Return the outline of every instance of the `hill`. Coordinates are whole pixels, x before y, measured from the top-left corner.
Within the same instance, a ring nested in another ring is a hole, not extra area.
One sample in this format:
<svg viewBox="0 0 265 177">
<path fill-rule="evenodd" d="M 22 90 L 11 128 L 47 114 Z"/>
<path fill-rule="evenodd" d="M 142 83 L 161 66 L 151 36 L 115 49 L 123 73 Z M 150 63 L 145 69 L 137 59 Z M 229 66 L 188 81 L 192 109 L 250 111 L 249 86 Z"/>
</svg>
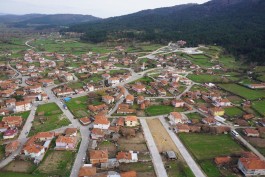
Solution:
<svg viewBox="0 0 265 177">
<path fill-rule="evenodd" d="M 38 26 L 56 26 L 71 25 L 79 23 L 88 22 L 93 21 L 101 19 L 90 15 L 68 14 L 57 14 L 53 15 L 37 14 L 28 14 L 26 15 L 1 15 L 0 18 L 0 23 L 4 23 L 15 27 L 19 27 Z"/>
<path fill-rule="evenodd" d="M 85 32 L 85 36 L 82 36 L 82 40 L 93 42 L 101 42 L 106 40 L 121 39 L 125 38 L 131 40 L 151 41 L 161 43 L 165 43 L 169 41 L 182 39 L 187 41 L 189 45 L 206 44 L 216 44 L 224 47 L 239 58 L 253 62 L 265 63 L 265 34 L 265 0 L 213 0 L 200 5 L 196 4 L 189 4 L 165 8 L 141 11 L 133 14 L 105 19 L 99 21 L 75 25 L 71 26 L 68 31 Z"/>
</svg>

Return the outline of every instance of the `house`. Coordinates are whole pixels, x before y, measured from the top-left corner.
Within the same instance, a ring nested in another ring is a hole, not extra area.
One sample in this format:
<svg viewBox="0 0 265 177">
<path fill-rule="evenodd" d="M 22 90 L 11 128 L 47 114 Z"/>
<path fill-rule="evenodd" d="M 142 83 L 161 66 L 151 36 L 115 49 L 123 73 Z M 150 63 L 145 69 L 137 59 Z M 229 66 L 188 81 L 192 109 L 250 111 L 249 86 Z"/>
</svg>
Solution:
<svg viewBox="0 0 265 177">
<path fill-rule="evenodd" d="M 5 105 L 8 107 L 15 107 L 16 99 L 13 98 L 5 100 Z"/>
<path fill-rule="evenodd" d="M 177 124 L 176 127 L 176 132 L 183 132 L 188 133 L 190 131 L 190 127 L 186 124 Z"/>
<path fill-rule="evenodd" d="M 41 86 L 46 87 L 54 85 L 54 80 L 50 79 L 42 79 L 38 81 L 43 85 Z"/>
<path fill-rule="evenodd" d="M 104 129 L 108 129 L 110 127 L 110 123 L 108 119 L 104 116 L 97 115 L 93 117 L 95 117 L 95 119 L 94 123 L 93 128 Z"/>
<path fill-rule="evenodd" d="M 145 100 L 144 96 L 138 96 L 137 99 L 137 104 L 142 104 Z"/>
<path fill-rule="evenodd" d="M 243 130 L 244 134 L 249 137 L 259 137 L 259 131 L 254 129 L 248 128 L 247 128 Z"/>
<path fill-rule="evenodd" d="M 166 96 L 167 93 L 165 89 L 161 88 L 158 88 L 157 90 L 159 95 L 162 96 Z"/>
<path fill-rule="evenodd" d="M 130 94 L 129 93 L 126 97 L 126 99 L 125 99 L 127 104 L 133 104 L 134 100 L 134 96 Z"/>
<path fill-rule="evenodd" d="M 79 120 L 82 124 L 83 125 L 85 126 L 90 124 L 91 122 L 91 120 L 87 117 L 82 117 L 84 118 L 80 118 Z"/>
<path fill-rule="evenodd" d="M 129 172 L 124 172 L 120 173 L 120 176 L 123 177 L 137 177 L 137 175 L 136 171 L 127 171 Z"/>
<path fill-rule="evenodd" d="M 75 79 L 74 78 L 72 74 L 71 73 L 67 73 L 65 74 L 64 75 L 64 76 L 67 81 L 71 81 Z"/>
<path fill-rule="evenodd" d="M 138 93 L 142 93 L 146 91 L 146 87 L 144 85 L 140 84 L 135 84 L 133 85 L 132 86 L 132 90 Z"/>
<path fill-rule="evenodd" d="M 39 132 L 35 137 L 36 140 L 40 141 L 44 141 L 51 140 L 55 137 L 55 133 L 53 132 Z"/>
<path fill-rule="evenodd" d="M 175 125 L 180 123 L 181 124 L 188 122 L 187 121 L 187 120 L 183 115 L 178 112 L 171 112 L 168 117 L 170 121 L 170 124 Z"/>
<path fill-rule="evenodd" d="M 210 111 L 211 115 L 216 116 L 223 116 L 225 112 L 223 108 L 219 107 L 213 107 L 209 109 L 211 110 Z"/>
<path fill-rule="evenodd" d="M 265 174 L 265 161 L 262 160 L 258 158 L 248 158 L 242 157 L 244 158 L 239 158 L 238 163 L 237 165 L 240 171 L 246 176 L 264 176 Z"/>
<path fill-rule="evenodd" d="M 116 123 L 116 126 L 120 126 L 123 127 L 124 125 L 124 121 L 126 120 L 122 117 L 119 117 Z"/>
<path fill-rule="evenodd" d="M 126 116 L 125 119 L 125 125 L 129 127 L 133 127 L 139 125 L 139 124 L 138 120 L 136 116 Z"/>
<path fill-rule="evenodd" d="M 172 103 L 173 106 L 178 108 L 179 107 L 184 107 L 185 103 L 183 100 L 175 99 L 173 99 L 171 103 Z"/>
<path fill-rule="evenodd" d="M 66 128 L 64 132 L 65 136 L 76 137 L 77 135 L 77 128 Z"/>
<path fill-rule="evenodd" d="M 120 79 L 117 77 L 110 77 L 108 80 L 108 84 L 110 85 L 114 85 L 120 83 Z"/>
<path fill-rule="evenodd" d="M 251 119 L 255 117 L 253 114 L 244 114 L 243 117 L 243 119 L 247 120 Z"/>
<path fill-rule="evenodd" d="M 0 121 L 0 133 L 2 133 L 6 131 L 9 127 L 9 126 L 5 124 L 5 123 Z"/>
<path fill-rule="evenodd" d="M 36 85 L 32 86 L 29 86 L 28 89 L 31 93 L 41 93 L 42 92 L 42 88 L 41 85 Z"/>
<path fill-rule="evenodd" d="M 232 106 L 232 103 L 226 98 L 222 99 L 217 99 L 214 101 L 214 105 L 218 107 L 225 107 Z"/>
<path fill-rule="evenodd" d="M 106 80 L 107 80 L 111 77 L 110 74 L 104 73 L 106 74 L 102 74 L 102 78 Z"/>
<path fill-rule="evenodd" d="M 249 88 L 254 89 L 260 89 L 265 88 L 265 83 L 260 83 L 262 84 L 251 84 L 247 85 Z"/>
<path fill-rule="evenodd" d="M 16 112 L 20 112 L 29 111 L 31 108 L 31 103 L 29 102 L 23 101 L 19 101 L 21 102 L 17 102 L 15 103 L 15 107 L 14 111 Z"/>
<path fill-rule="evenodd" d="M 75 148 L 77 144 L 77 137 L 61 136 L 59 136 L 56 140 L 56 145 L 55 149 L 61 150 L 62 149 L 75 149 Z"/>
<path fill-rule="evenodd" d="M 117 156 L 116 154 L 116 159 L 117 159 L 119 163 L 128 163 L 137 162 L 138 160 L 138 154 L 133 152 L 134 151 L 130 151 L 128 152 L 118 152 Z"/>
<path fill-rule="evenodd" d="M 114 102 L 114 97 L 107 95 L 103 96 L 102 97 L 102 101 L 106 103 L 106 104 L 110 104 Z"/>
<path fill-rule="evenodd" d="M 4 132 L 3 137 L 3 139 L 11 139 L 15 137 L 18 133 L 18 129 L 16 128 L 14 128 L 10 129 L 12 128 L 8 129 Z"/>
<path fill-rule="evenodd" d="M 2 122 L 4 122 L 4 124 L 10 127 L 20 127 L 22 124 L 22 120 L 23 120 L 21 116 L 9 116 L 7 117 L 3 117 Z"/>
<path fill-rule="evenodd" d="M 92 84 L 88 84 L 87 87 L 88 91 L 91 92 L 95 90 L 94 86 Z"/>
<path fill-rule="evenodd" d="M 217 163 L 215 164 L 219 166 L 222 165 L 227 164 L 231 162 L 232 158 L 228 156 L 223 156 L 225 157 L 215 157 L 214 162 Z"/>
<path fill-rule="evenodd" d="M 13 141 L 9 143 L 8 143 L 5 148 L 5 152 L 6 156 L 7 156 L 17 150 L 20 145 L 20 142 L 18 141 Z"/>
<path fill-rule="evenodd" d="M 108 150 L 90 150 L 89 152 L 89 156 L 90 162 L 91 164 L 95 164 L 104 163 L 108 162 Z"/>
<path fill-rule="evenodd" d="M 81 167 L 78 174 L 78 177 L 88 177 L 96 175 L 96 167 L 88 166 L 85 165 Z"/>
<path fill-rule="evenodd" d="M 105 134 L 105 132 L 101 129 L 97 128 L 93 128 L 91 132 L 91 139 L 95 140 L 102 139 L 104 138 Z"/>
<path fill-rule="evenodd" d="M 118 106 L 117 113 L 120 114 L 130 114 L 135 113 L 136 110 L 134 109 L 130 109 L 128 104 L 119 104 Z"/>
<path fill-rule="evenodd" d="M 217 121 L 212 117 L 206 117 L 208 118 L 203 118 L 202 121 L 204 124 L 211 125 L 216 125 Z"/>
<path fill-rule="evenodd" d="M 28 156 L 32 158 L 36 158 L 39 157 L 45 153 L 45 149 L 44 146 L 39 145 L 32 143 L 31 144 L 27 144 L 23 149 L 23 154 L 24 152 L 25 156 Z"/>
</svg>

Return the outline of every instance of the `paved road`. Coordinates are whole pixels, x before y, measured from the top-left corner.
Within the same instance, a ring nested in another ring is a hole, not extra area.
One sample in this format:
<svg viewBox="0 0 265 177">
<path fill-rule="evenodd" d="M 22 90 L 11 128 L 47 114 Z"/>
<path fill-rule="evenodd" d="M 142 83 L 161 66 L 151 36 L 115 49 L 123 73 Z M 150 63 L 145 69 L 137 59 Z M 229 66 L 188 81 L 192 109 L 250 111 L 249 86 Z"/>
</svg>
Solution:
<svg viewBox="0 0 265 177">
<path fill-rule="evenodd" d="M 28 133 L 29 133 L 32 126 L 32 121 L 34 120 L 34 116 L 36 111 L 36 106 L 33 105 L 29 116 L 24 125 L 22 130 L 21 130 L 20 134 L 18 138 L 18 140 L 20 143 L 20 145 L 18 149 L 5 159 L 0 162 L 0 168 L 2 168 L 11 162 L 16 155 L 20 154 L 21 151 L 28 138 L 27 137 Z"/>
<path fill-rule="evenodd" d="M 147 145 L 151 154 L 152 160 L 157 177 L 166 177 L 168 176 L 166 171 L 161 157 L 154 141 L 152 135 L 148 126 L 145 119 L 140 119 L 141 124 L 143 129 L 144 135 L 147 142 Z"/>
<path fill-rule="evenodd" d="M 179 150 L 181 154 L 192 171 L 196 177 L 206 177 L 206 176 L 203 172 L 199 166 L 194 160 L 189 153 L 186 148 L 179 139 L 174 133 L 172 130 L 169 130 L 170 125 L 169 125 L 163 117 L 160 117 L 159 120 L 160 120 L 162 124 L 165 128 L 173 141 Z"/>
</svg>

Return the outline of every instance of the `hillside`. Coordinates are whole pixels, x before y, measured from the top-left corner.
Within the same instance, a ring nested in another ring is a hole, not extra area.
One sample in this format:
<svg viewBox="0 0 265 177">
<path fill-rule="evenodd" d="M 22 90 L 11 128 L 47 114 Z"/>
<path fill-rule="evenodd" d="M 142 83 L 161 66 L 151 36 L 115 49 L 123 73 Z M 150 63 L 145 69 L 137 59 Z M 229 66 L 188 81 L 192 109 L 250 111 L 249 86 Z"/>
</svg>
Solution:
<svg viewBox="0 0 265 177">
<path fill-rule="evenodd" d="M 4 23 L 15 27 L 19 27 L 38 26 L 54 26 L 67 25 L 74 24 L 98 20 L 101 19 L 90 15 L 68 14 L 57 14 L 53 15 L 37 14 L 28 14 L 26 15 L 1 15 L 0 18 L 0 23 Z"/>
<path fill-rule="evenodd" d="M 82 24 L 74 25 L 68 30 L 72 31 L 83 32 L 87 33 L 81 39 L 91 42 L 101 42 L 106 40 L 119 39 L 121 38 L 134 39 L 145 41 L 151 41 L 161 43 L 165 43 L 169 41 L 182 39 L 187 41 L 189 45 L 196 45 L 201 43 L 208 44 L 215 44 L 220 45 L 226 48 L 228 52 L 231 52 L 239 58 L 254 62 L 265 63 L 265 45 L 265 1 L 261 0 L 213 0 L 200 5 L 196 4 L 190 4 L 158 9 L 141 11 L 136 13 L 123 16 L 110 18 L 94 22 Z"/>
</svg>

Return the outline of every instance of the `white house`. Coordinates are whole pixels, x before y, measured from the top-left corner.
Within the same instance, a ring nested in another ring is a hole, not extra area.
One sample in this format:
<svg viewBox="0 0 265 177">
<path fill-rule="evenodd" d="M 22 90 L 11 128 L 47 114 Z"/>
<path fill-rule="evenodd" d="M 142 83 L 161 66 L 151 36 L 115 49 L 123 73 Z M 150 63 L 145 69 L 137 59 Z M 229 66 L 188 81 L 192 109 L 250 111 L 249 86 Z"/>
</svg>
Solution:
<svg viewBox="0 0 265 177">
<path fill-rule="evenodd" d="M 21 102 L 16 102 L 14 112 L 20 112 L 29 111 L 31 108 L 31 103 L 29 102 L 23 101 L 19 101 Z"/>
<path fill-rule="evenodd" d="M 116 77 L 110 77 L 108 80 L 108 84 L 113 85 L 120 83 L 120 79 Z"/>
<path fill-rule="evenodd" d="M 178 112 L 171 112 L 168 117 L 170 121 L 170 124 L 175 125 L 180 123 L 181 124 L 188 122 L 187 121 L 187 119 Z"/>
<path fill-rule="evenodd" d="M 104 116 L 95 116 L 95 120 L 94 123 L 93 128 L 104 129 L 108 129 L 110 127 L 110 123 L 108 119 Z"/>
<path fill-rule="evenodd" d="M 26 146 L 23 148 L 23 151 L 26 156 L 30 156 L 31 158 L 35 158 L 40 157 L 43 153 L 44 155 L 45 150 L 44 146 L 42 146 L 34 144 L 30 144 Z"/>
<path fill-rule="evenodd" d="M 118 162 L 123 163 L 128 163 L 137 162 L 138 160 L 138 154 L 133 152 L 134 151 L 131 151 L 127 152 L 118 152 L 117 156 L 116 154 L 116 160 L 117 158 Z"/>
</svg>

